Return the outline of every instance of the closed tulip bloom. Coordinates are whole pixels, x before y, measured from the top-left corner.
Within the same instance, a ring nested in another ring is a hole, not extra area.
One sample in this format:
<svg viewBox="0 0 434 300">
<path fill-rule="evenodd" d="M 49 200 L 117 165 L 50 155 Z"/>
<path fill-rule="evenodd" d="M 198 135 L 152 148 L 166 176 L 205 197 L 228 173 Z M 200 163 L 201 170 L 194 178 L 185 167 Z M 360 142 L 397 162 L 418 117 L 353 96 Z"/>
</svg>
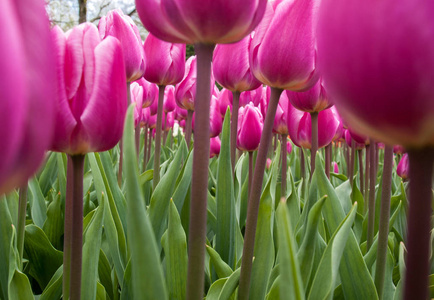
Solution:
<svg viewBox="0 0 434 300">
<path fill-rule="evenodd" d="M 405 153 L 398 164 L 397 169 L 397 175 L 401 177 L 404 181 L 408 179 L 409 173 L 409 163 L 408 154 Z"/>
<path fill-rule="evenodd" d="M 355 142 L 361 144 L 366 145 L 370 143 L 369 137 L 365 135 L 359 133 L 350 128 L 347 129 L 349 130 L 347 130 L 351 136 L 351 138 L 355 140 Z"/>
<path fill-rule="evenodd" d="M 119 40 L 123 51 L 123 55 L 126 71 L 126 76 L 128 83 L 139 79 L 143 75 L 145 66 L 144 57 L 144 53 L 142 45 L 142 41 L 137 27 L 133 20 L 128 15 L 124 15 L 120 9 L 116 9 L 108 12 L 107 15 L 102 17 L 99 22 L 98 27 L 101 38 L 103 39 L 108 36 L 114 36 Z"/>
<path fill-rule="evenodd" d="M 55 76 L 55 67 L 50 35 L 49 24 L 44 7 L 44 2 L 36 0 L 1 1 L 0 8 L 0 118 L 0 139 L 2 143 L 0 150 L 0 196 L 14 188 L 23 185 L 26 181 L 39 167 L 51 142 L 54 122 Z"/>
<path fill-rule="evenodd" d="M 365 144 L 359 142 L 354 139 L 353 134 L 349 131 L 351 130 L 345 130 L 345 140 L 348 146 L 351 147 L 352 147 L 352 143 L 354 140 L 354 146 L 356 150 L 360 150 L 364 148 L 365 148 Z"/>
<path fill-rule="evenodd" d="M 316 66 L 316 44 L 314 28 L 316 27 L 315 21 L 317 12 L 314 0 L 282 0 L 269 3 L 263 19 L 257 28 L 250 49 L 250 65 L 255 77 L 265 84 L 276 88 L 297 91 L 307 90 L 315 84 L 319 77 Z"/>
<path fill-rule="evenodd" d="M 433 124 L 434 112 L 434 54 L 434 20 L 431 13 L 434 9 L 434 2 L 405 0 L 398 3 L 390 0 L 382 1 L 328 1 L 322 1 L 318 35 L 319 62 L 329 92 L 333 95 L 333 100 L 342 115 L 352 128 L 389 144 L 401 144 L 406 147 L 434 146 L 434 128 Z"/>
<path fill-rule="evenodd" d="M 224 0 L 206 1 L 184 0 L 171 1 L 155 0 L 136 0 L 136 5 L 139 16 L 147 30 L 160 39 L 175 43 L 203 43 L 207 44 L 224 43 L 230 43 L 238 41 L 251 32 L 261 20 L 266 6 L 266 0 L 241 0 L 228 1 Z"/>
<path fill-rule="evenodd" d="M 276 133 L 283 135 L 288 135 L 288 101 L 289 101 L 287 96 L 286 93 L 282 93 L 280 97 L 274 121 L 273 131 Z"/>
<path fill-rule="evenodd" d="M 231 112 L 232 112 L 232 108 L 233 94 L 230 90 L 223 88 L 219 94 L 218 99 L 219 107 L 221 116 L 224 117 L 227 109 L 229 107 Z"/>
<path fill-rule="evenodd" d="M 266 169 L 270 169 L 272 162 L 273 161 L 269 158 L 267 158 L 266 163 Z"/>
<path fill-rule="evenodd" d="M 142 110 L 141 127 L 143 127 L 147 125 L 149 125 L 150 112 L 150 108 L 148 106 L 147 108 L 143 108 Z"/>
<path fill-rule="evenodd" d="M 169 129 L 172 128 L 173 128 L 174 122 L 175 121 L 174 116 L 174 112 L 169 112 L 163 116 L 162 129 L 162 130 L 167 131 L 171 130 Z"/>
<path fill-rule="evenodd" d="M 221 146 L 221 141 L 219 137 L 217 136 L 210 139 L 210 158 L 215 157 L 213 156 L 218 156 L 220 152 Z"/>
<path fill-rule="evenodd" d="M 399 145 L 394 145 L 393 148 L 393 152 L 396 154 L 401 154 L 405 153 L 405 148 L 403 146 Z"/>
<path fill-rule="evenodd" d="M 210 104 L 210 125 L 209 130 L 210 138 L 216 137 L 220 134 L 222 130 L 222 126 L 223 122 L 222 117 L 220 113 L 220 109 L 217 100 L 218 99 L 214 96 L 213 95 Z M 195 124 L 195 113 L 193 114 L 192 123 L 192 128 L 194 132 Z"/>
<path fill-rule="evenodd" d="M 155 84 L 148 81 L 143 78 L 141 78 L 136 81 L 143 89 L 143 94 L 142 107 L 144 108 L 153 106 L 152 107 L 151 112 L 155 109 L 155 113 L 150 113 L 155 115 L 156 111 L 158 102 L 158 86 Z"/>
<path fill-rule="evenodd" d="M 294 144 L 300 147 L 311 149 L 311 117 L 310 113 L 297 110 L 291 105 L 289 105 L 288 120 L 288 125 L 289 135 Z M 327 146 L 331 142 L 339 127 L 339 122 L 329 108 L 318 113 L 318 149 Z"/>
<path fill-rule="evenodd" d="M 175 95 L 175 87 L 171 85 L 166 87 L 164 93 L 164 98 L 163 109 L 165 113 L 171 112 L 174 111 L 177 105 L 176 106 Z"/>
<path fill-rule="evenodd" d="M 243 107 L 241 107 L 239 111 L 238 123 L 237 132 L 237 146 L 240 150 L 245 151 L 254 151 L 258 148 L 262 132 L 263 126 L 263 119 L 260 110 L 251 103 Z"/>
<path fill-rule="evenodd" d="M 135 126 L 136 126 L 142 121 L 143 113 L 142 103 L 143 99 L 143 87 L 140 86 L 137 82 L 133 82 L 130 87 L 130 91 L 132 103 L 134 103 L 135 104 L 134 113 Z"/>
<path fill-rule="evenodd" d="M 271 90 L 269 86 L 263 86 L 262 89 L 259 106 L 261 113 L 264 119 L 265 119 L 268 106 L 270 100 Z"/>
<path fill-rule="evenodd" d="M 337 163 L 336 162 L 332 162 L 333 172 L 337 174 L 339 174 L 339 168 Z"/>
<path fill-rule="evenodd" d="M 255 89 L 247 91 L 241 93 L 240 96 L 239 102 L 241 107 L 246 105 L 251 102 L 256 106 L 260 106 L 259 105 L 261 101 L 263 89 L 262 84 L 260 86 Z"/>
<path fill-rule="evenodd" d="M 144 76 L 145 79 L 159 85 L 171 85 L 176 84 L 182 80 L 185 70 L 185 66 L 186 44 L 176 44 L 163 41 L 157 38 L 151 33 L 149 33 L 144 43 L 144 50 L 146 62 Z"/>
<path fill-rule="evenodd" d="M 331 106 L 330 109 L 334 115 L 336 119 L 339 123 L 338 128 L 334 137 L 333 136 L 333 141 L 340 140 L 344 141 L 343 140 L 345 139 L 344 124 L 342 119 L 337 111 L 335 106 Z"/>
<path fill-rule="evenodd" d="M 287 148 L 286 146 L 287 150 L 287 152 L 289 155 L 292 151 L 292 145 L 291 141 L 287 141 Z"/>
<path fill-rule="evenodd" d="M 153 115 L 149 115 L 148 122 L 149 128 L 151 129 L 155 129 L 156 127 L 157 115 L 155 114 Z M 152 133 L 155 134 L 155 132 Z"/>
<path fill-rule="evenodd" d="M 299 110 L 309 112 L 318 112 L 325 109 L 330 108 L 333 104 L 329 100 L 326 92 L 324 86 L 323 88 L 322 80 L 319 80 L 313 87 L 308 90 L 304 92 L 295 92 L 287 90 L 286 93 L 292 105 Z"/>
<path fill-rule="evenodd" d="M 122 56 L 122 49 L 118 40 L 113 37 L 108 37 L 101 41 L 96 27 L 90 23 L 83 23 L 64 35 L 60 28 L 55 27 L 52 32 L 55 40 L 57 57 L 59 61 L 58 73 L 59 83 L 58 87 L 60 98 L 57 104 L 57 119 L 52 150 L 64 152 L 71 155 L 84 154 L 91 152 L 108 150 L 115 146 L 122 136 L 124 119 L 127 107 L 127 98 L 125 68 Z"/>
<path fill-rule="evenodd" d="M 187 110 L 186 110 L 182 108 L 177 105 L 176 106 L 174 112 L 175 110 L 175 119 L 179 121 L 184 120 L 187 118 L 187 114 L 188 114 Z"/>
<path fill-rule="evenodd" d="M 216 46 L 213 57 L 213 72 L 218 83 L 230 91 L 242 92 L 258 88 L 261 84 L 253 75 L 250 69 L 249 60 L 249 49 L 253 36 L 253 32 L 240 41 L 232 44 L 220 44 Z"/>
</svg>

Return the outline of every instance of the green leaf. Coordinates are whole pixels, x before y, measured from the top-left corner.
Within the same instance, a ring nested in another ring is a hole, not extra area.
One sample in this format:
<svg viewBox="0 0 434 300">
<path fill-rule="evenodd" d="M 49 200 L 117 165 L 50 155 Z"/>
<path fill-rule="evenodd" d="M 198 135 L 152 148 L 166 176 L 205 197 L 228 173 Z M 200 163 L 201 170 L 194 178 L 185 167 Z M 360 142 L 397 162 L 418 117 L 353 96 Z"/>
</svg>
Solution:
<svg viewBox="0 0 434 300">
<path fill-rule="evenodd" d="M 10 265 L 11 255 L 11 246 L 13 235 L 12 219 L 4 196 L 0 196 L 0 298 L 5 299 L 9 299 L 9 279 L 13 274 L 14 270 Z"/>
<path fill-rule="evenodd" d="M 97 285 L 98 263 L 101 244 L 102 229 L 105 207 L 105 198 L 104 196 L 101 202 L 89 225 L 83 234 L 83 257 L 82 261 L 81 296 L 82 299 L 93 299 L 96 297 L 97 289 Z"/>
<path fill-rule="evenodd" d="M 39 300 L 60 300 L 62 296 L 62 289 L 63 269 L 63 265 L 58 268 L 58 269 L 54 274 L 47 285 L 42 294 Z"/>
<path fill-rule="evenodd" d="M 184 164 L 183 169 L 182 176 L 173 194 L 172 198 L 177 208 L 179 213 L 181 213 L 184 203 L 185 200 L 188 194 L 188 192 L 190 188 L 192 176 L 193 156 L 193 150 L 191 150 L 188 157 L 187 162 Z M 183 139 L 183 143 L 185 143 Z"/>
<path fill-rule="evenodd" d="M 342 286 L 344 294 L 347 299 L 370 299 L 374 300 L 378 298 L 374 283 L 363 259 L 363 257 L 354 234 L 351 230 L 344 251 L 339 269 L 340 276 L 342 280 Z M 330 232 L 334 232 L 345 217 L 344 211 L 336 194 L 325 174 L 323 166 L 320 162 L 320 159 L 316 159 L 316 166 L 312 181 L 317 179 L 319 192 L 319 196 L 328 195 L 328 199 L 324 205 L 323 210 L 323 215 Z"/>
<path fill-rule="evenodd" d="M 14 274 L 11 281 L 9 285 L 9 298 L 7 299 L 14 300 L 20 300 L 24 299 L 27 300 L 34 299 L 34 298 L 30 284 L 29 280 L 26 275 L 17 270 L 15 270 Z"/>
<path fill-rule="evenodd" d="M 130 105 L 126 116 L 123 140 L 124 150 L 124 174 L 126 174 L 126 192 L 128 219 L 128 243 L 131 254 L 131 263 L 132 294 L 135 299 L 161 299 L 163 300 L 168 298 L 158 249 L 151 223 L 146 212 L 144 201 L 138 182 L 139 175 L 135 148 L 134 129 L 133 110 L 134 106 Z"/>
<path fill-rule="evenodd" d="M 104 287 L 110 299 L 114 299 L 113 292 L 113 285 L 111 277 L 111 267 L 106 255 L 102 249 L 100 249 L 98 268 L 98 276 L 101 283 Z"/>
<path fill-rule="evenodd" d="M 64 233 L 64 219 L 63 214 L 62 203 L 60 194 L 59 193 L 49 205 L 47 211 L 47 218 L 42 228 L 52 245 L 58 250 L 63 249 L 63 243 L 62 236 Z"/>
<path fill-rule="evenodd" d="M 280 289 L 280 299 L 305 299 L 302 275 L 300 269 L 297 258 L 297 244 L 293 234 L 287 209 L 286 201 L 283 197 L 277 209 L 277 230 L 278 236 L 279 258 L 279 267 L 281 280 Z"/>
<path fill-rule="evenodd" d="M 149 215 L 149 219 L 152 225 L 156 239 L 160 241 L 162 236 L 167 227 L 167 217 L 170 199 L 171 199 L 175 187 L 173 183 L 175 182 L 176 178 L 181 167 L 182 161 L 186 158 L 187 147 L 185 143 L 183 143 L 176 153 L 176 154 L 166 173 L 162 177 L 160 181 L 156 187 L 154 192 L 152 195 L 150 205 L 148 211 Z"/>
<path fill-rule="evenodd" d="M 217 221 L 215 250 L 219 253 L 221 257 L 228 265 L 233 267 L 236 263 L 235 258 L 235 230 L 238 226 L 235 213 L 235 207 L 234 188 L 231 163 L 230 150 L 230 110 L 227 108 L 221 138 L 221 148 L 218 161 L 217 181 L 216 192 L 217 213 L 216 215 Z"/>
<path fill-rule="evenodd" d="M 47 195 L 49 191 L 52 187 L 57 177 L 58 168 L 57 163 L 57 157 L 55 152 L 51 152 L 45 164 L 42 172 L 40 176 L 39 177 L 39 182 L 43 195 Z"/>
<path fill-rule="evenodd" d="M 226 300 L 230 299 L 233 294 L 238 286 L 240 275 L 241 268 L 236 269 L 224 284 L 221 291 L 218 299 L 221 300 Z"/>
<path fill-rule="evenodd" d="M 170 201 L 169 208 L 169 216 L 167 234 L 165 243 L 163 243 L 164 251 L 166 259 L 166 277 L 169 294 L 169 299 L 178 299 L 180 300 L 185 299 L 187 275 L 187 243 L 186 238 L 177 209 L 173 201 Z"/>
<path fill-rule="evenodd" d="M 233 272 L 233 271 L 230 266 L 223 261 L 218 253 L 211 247 L 207 245 L 206 244 L 206 249 L 210 257 L 210 261 L 214 267 L 218 277 L 221 278 L 229 277 Z"/>
<path fill-rule="evenodd" d="M 229 278 L 223 278 L 214 282 L 211 286 L 205 299 L 208 300 L 219 300 L 219 296 L 224 286 L 228 279 Z"/>
<path fill-rule="evenodd" d="M 345 218 L 338 227 L 330 240 L 327 246 L 315 275 L 309 295 L 309 299 L 333 299 L 333 294 L 335 287 L 342 255 L 344 251 L 356 214 L 357 204 L 355 204 Z M 350 281 L 353 278 L 349 278 Z"/>
<path fill-rule="evenodd" d="M 45 203 L 45 199 L 43 195 L 36 177 L 34 177 L 29 181 L 28 186 L 28 195 L 29 201 L 31 208 L 31 214 L 33 222 L 38 227 L 42 228 L 47 216 L 47 208 Z"/>
<path fill-rule="evenodd" d="M 63 263 L 63 254 L 52 246 L 50 242 L 42 229 L 34 225 L 27 225 L 25 231 L 24 255 L 28 260 L 28 264 L 26 268 L 28 272 L 39 284 L 42 289 L 46 287 L 53 275 Z"/>
</svg>

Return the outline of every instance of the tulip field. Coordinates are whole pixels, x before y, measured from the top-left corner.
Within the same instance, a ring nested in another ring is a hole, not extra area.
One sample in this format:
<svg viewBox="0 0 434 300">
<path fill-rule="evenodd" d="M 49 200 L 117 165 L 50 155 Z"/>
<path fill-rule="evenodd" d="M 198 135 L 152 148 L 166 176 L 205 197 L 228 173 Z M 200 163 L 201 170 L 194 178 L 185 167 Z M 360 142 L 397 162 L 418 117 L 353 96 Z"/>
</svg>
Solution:
<svg viewBox="0 0 434 300">
<path fill-rule="evenodd" d="M 135 0 L 135 9 L 128 14 L 117 8 L 86 23 L 86 1 L 79 1 L 79 22 L 64 31 L 60 21 L 47 19 L 48 3 L 41 0 L 2 0 L 0 7 L 0 289 L 0 300 L 165 300 L 269 300 L 302 299 L 419 300 L 434 299 L 433 223 L 434 109 L 434 20 L 428 12 L 434 11 L 434 3 L 418 0 L 345 0 L 225 0 L 203 1 L 179 0 Z M 146 31 L 145 40 L 131 15 L 136 12 Z"/>
</svg>

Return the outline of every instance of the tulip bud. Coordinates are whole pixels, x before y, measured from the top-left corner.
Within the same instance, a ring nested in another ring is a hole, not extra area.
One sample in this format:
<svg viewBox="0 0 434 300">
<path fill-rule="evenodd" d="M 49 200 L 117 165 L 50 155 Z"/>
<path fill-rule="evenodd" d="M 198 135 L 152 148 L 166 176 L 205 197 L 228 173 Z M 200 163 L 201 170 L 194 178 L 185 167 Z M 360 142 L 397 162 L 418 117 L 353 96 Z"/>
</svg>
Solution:
<svg viewBox="0 0 434 300">
<path fill-rule="evenodd" d="M 263 89 L 262 85 L 261 85 L 257 88 L 252 90 L 246 91 L 241 93 L 240 96 L 239 102 L 240 106 L 244 106 L 251 102 L 256 106 L 260 106 L 259 105 L 261 101 Z"/>
<path fill-rule="evenodd" d="M 218 156 L 220 152 L 221 146 L 221 141 L 219 137 L 217 136 L 210 139 L 210 158 L 215 157 L 213 156 Z"/>
<path fill-rule="evenodd" d="M 227 109 L 227 107 L 229 107 L 232 114 L 232 108 L 233 94 L 231 91 L 224 88 L 219 94 L 218 99 L 219 107 L 221 116 L 224 117 Z"/>
<path fill-rule="evenodd" d="M 58 76 L 59 80 L 59 90 L 60 98 L 57 105 L 57 119 L 52 150 L 64 152 L 71 155 L 80 154 L 97 151 L 104 151 L 112 148 L 118 143 L 122 135 L 125 115 L 127 107 L 127 98 L 125 68 L 121 45 L 115 37 L 108 37 L 101 41 L 96 27 L 90 23 L 84 23 L 70 30 L 65 36 L 59 28 L 52 29 L 56 44 L 56 53 L 59 60 Z"/>
<path fill-rule="evenodd" d="M 324 88 L 321 80 L 319 80 L 312 88 L 304 92 L 300 93 L 301 92 L 286 91 L 289 100 L 293 106 L 299 110 L 307 112 L 318 112 L 325 109 L 330 108 L 332 105 L 329 100 L 326 92 Z"/>
<path fill-rule="evenodd" d="M 266 163 L 266 168 L 267 170 L 270 169 L 272 162 L 273 161 L 269 158 L 267 158 Z"/>
<path fill-rule="evenodd" d="M 144 57 L 144 53 L 142 45 L 142 41 L 137 27 L 133 20 L 128 15 L 124 15 L 120 9 L 116 9 L 108 12 L 107 15 L 102 17 L 99 22 L 98 27 L 101 38 L 103 39 L 109 36 L 115 36 L 120 42 L 122 49 L 126 72 L 126 76 L 128 83 L 138 79 L 143 75 L 145 66 Z"/>
<path fill-rule="evenodd" d="M 287 141 L 287 152 L 289 155 L 292 151 L 292 145 L 291 141 Z"/>
<path fill-rule="evenodd" d="M 263 119 L 260 110 L 251 103 L 243 107 L 241 107 L 239 111 L 237 133 L 237 146 L 240 150 L 245 151 L 254 151 L 258 148 L 262 132 L 263 126 Z"/>
<path fill-rule="evenodd" d="M 175 95 L 175 87 L 173 86 L 167 86 L 165 89 L 164 93 L 164 97 L 163 108 L 164 112 L 166 113 L 174 111 L 177 105 L 176 106 Z"/>
<path fill-rule="evenodd" d="M 397 169 L 397 175 L 400 176 L 405 182 L 408 178 L 409 174 L 409 162 L 408 155 L 409 154 L 405 153 L 398 164 Z"/>
<path fill-rule="evenodd" d="M 153 34 L 149 33 L 144 43 L 144 50 L 146 61 L 145 71 L 143 75 L 145 79 L 158 85 L 171 85 L 179 83 L 183 78 L 185 70 L 185 62 L 186 48 L 185 44 L 175 44 L 163 41 L 157 38 Z"/>
<path fill-rule="evenodd" d="M 399 145 L 394 145 L 393 148 L 393 152 L 396 154 L 403 154 L 405 152 L 405 148 L 403 146 Z"/>
<path fill-rule="evenodd" d="M 337 174 L 339 174 L 339 168 L 337 163 L 336 162 L 332 162 L 333 172 Z"/>
<path fill-rule="evenodd" d="M 354 146 L 356 150 L 360 150 L 364 148 L 365 146 L 365 144 L 359 142 L 354 139 L 353 135 L 350 130 L 345 130 L 345 140 L 348 146 L 351 147 L 352 147 L 352 141 L 354 141 Z"/>
<path fill-rule="evenodd" d="M 135 103 L 134 114 L 135 126 L 136 126 L 142 121 L 143 113 L 142 103 L 143 99 L 143 87 L 140 86 L 137 82 L 133 82 L 130 87 L 131 100 L 133 104 L 134 103 Z"/>
<path fill-rule="evenodd" d="M 217 82 L 224 87 L 231 91 L 235 91 L 242 92 L 258 88 L 261 84 L 253 75 L 250 69 L 249 60 L 249 50 L 253 34 L 252 33 L 235 44 L 220 44 L 215 47 L 213 58 L 213 71 Z"/>
<path fill-rule="evenodd" d="M 284 135 L 288 135 L 288 101 L 289 101 L 287 96 L 286 93 L 282 93 L 280 97 L 276 113 L 274 120 L 273 131 L 276 133 Z"/>
<path fill-rule="evenodd" d="M 220 113 L 220 109 L 217 102 L 217 98 L 213 95 L 211 100 L 210 107 L 210 133 L 210 138 L 216 137 L 220 134 L 222 130 L 222 126 L 223 122 L 222 117 Z M 195 113 L 193 114 L 192 123 L 192 128 L 194 132 L 195 124 Z"/>
<path fill-rule="evenodd" d="M 155 84 L 148 81 L 143 78 L 141 78 L 136 81 L 143 89 L 143 95 L 142 106 L 143 108 L 150 107 L 152 106 L 151 113 L 152 115 L 156 113 L 158 101 L 158 86 Z M 155 113 L 154 111 L 155 108 Z"/>
</svg>

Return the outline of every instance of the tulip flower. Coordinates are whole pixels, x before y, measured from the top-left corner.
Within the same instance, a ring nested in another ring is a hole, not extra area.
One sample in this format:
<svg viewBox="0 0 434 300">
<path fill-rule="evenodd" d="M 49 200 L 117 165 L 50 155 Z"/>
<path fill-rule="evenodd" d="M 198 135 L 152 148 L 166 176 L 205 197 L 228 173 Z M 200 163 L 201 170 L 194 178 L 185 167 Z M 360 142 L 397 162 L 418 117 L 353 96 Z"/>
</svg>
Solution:
<svg viewBox="0 0 434 300">
<path fill-rule="evenodd" d="M 137 82 L 133 82 L 130 87 L 130 91 L 132 103 L 135 103 L 134 114 L 135 126 L 137 126 L 142 121 L 143 111 L 142 105 L 143 97 L 143 87 L 138 84 Z"/>
<path fill-rule="evenodd" d="M 240 99 L 239 100 L 240 106 L 244 106 L 251 102 L 256 106 L 260 106 L 259 105 L 261 102 L 263 90 L 263 88 L 261 84 L 259 87 L 253 90 L 246 91 L 241 93 L 240 95 Z"/>
<path fill-rule="evenodd" d="M 217 135 L 216 137 L 210 138 L 210 158 L 215 157 L 213 156 L 217 156 L 220 154 L 221 142 L 220 138 Z"/>
<path fill-rule="evenodd" d="M 175 107 L 175 119 L 178 121 L 184 120 L 187 118 L 187 114 L 188 114 L 187 110 L 183 109 L 177 105 Z"/>
<path fill-rule="evenodd" d="M 332 162 L 333 170 L 334 173 L 339 174 L 339 168 L 337 163 L 336 162 Z"/>
<path fill-rule="evenodd" d="M 177 105 L 176 106 L 175 95 L 175 87 L 173 86 L 167 86 L 164 93 L 164 100 L 163 109 L 165 113 L 168 113 L 174 111 Z"/>
<path fill-rule="evenodd" d="M 353 147 L 357 150 L 360 150 L 364 148 L 366 144 L 358 142 L 353 134 L 354 133 L 349 130 L 345 130 L 345 140 L 346 142 L 349 147 Z M 353 143 L 354 141 L 354 145 Z"/>
<path fill-rule="evenodd" d="M 176 85 L 175 94 L 175 98 L 177 105 L 184 109 L 194 111 L 194 101 L 196 97 L 196 56 L 191 56 L 186 63 L 185 73 L 183 78 L 181 82 Z"/>
<path fill-rule="evenodd" d="M 38 169 L 51 142 L 54 123 L 55 78 L 53 52 L 50 38 L 49 23 L 47 19 L 43 1 L 33 1 L 21 0 L 17 1 L 8 0 L 2 1 L 0 13 L 0 64 L 1 68 L 0 107 L 0 139 L 2 143 L 0 150 L 1 163 L 0 168 L 0 196 L 19 186 L 27 186 L 26 180 Z"/>
<path fill-rule="evenodd" d="M 404 181 L 408 180 L 409 176 L 409 162 L 408 155 L 409 154 L 405 153 L 398 164 L 397 169 L 397 175 L 401 177 L 403 180 Z"/>
<path fill-rule="evenodd" d="M 158 86 L 157 85 L 148 81 L 143 78 L 141 78 L 136 81 L 143 89 L 143 93 L 142 108 L 151 107 L 151 113 L 152 115 L 157 113 Z"/>
<path fill-rule="evenodd" d="M 291 154 L 292 150 L 292 145 L 291 141 L 287 141 L 287 145 L 286 150 L 287 150 L 287 154 Z"/>
<path fill-rule="evenodd" d="M 223 120 L 220 114 L 220 109 L 217 102 L 217 98 L 213 95 L 211 101 L 210 114 L 210 118 L 209 122 L 210 122 L 209 128 L 210 128 L 209 134 L 210 138 L 216 137 L 220 134 L 222 130 Z M 196 113 L 193 114 L 192 123 L 192 128 L 194 132 L 195 126 L 195 115 Z"/>
<path fill-rule="evenodd" d="M 126 71 L 127 82 L 131 82 L 136 80 L 143 76 L 145 66 L 144 59 L 144 52 L 142 46 L 142 41 L 137 27 L 133 20 L 129 16 L 124 14 L 119 8 L 114 10 L 110 11 L 100 19 L 98 26 L 100 37 L 103 39 L 109 36 L 114 36 L 119 40 L 122 47 Z"/>
<path fill-rule="evenodd" d="M 273 131 L 281 135 L 288 135 L 288 98 L 286 94 L 282 93 L 280 97 L 276 113 L 274 120 Z"/>
<path fill-rule="evenodd" d="M 220 111 L 221 116 L 224 117 L 227 109 L 229 107 L 232 114 L 232 109 L 233 95 L 231 91 L 227 89 L 223 88 L 219 94 L 218 99 L 218 100 Z"/>
<path fill-rule="evenodd" d="M 405 148 L 403 146 L 399 145 L 394 145 L 393 150 L 394 153 L 397 154 L 401 155 L 402 154 L 405 152 Z"/>
<path fill-rule="evenodd" d="M 122 48 L 118 40 L 113 37 L 108 37 L 101 41 L 96 27 L 90 23 L 84 23 L 70 30 L 65 36 L 59 27 L 54 27 L 52 33 L 55 45 L 55 52 L 58 63 L 57 73 L 58 79 L 58 96 L 55 138 L 51 147 L 55 151 L 67 152 L 72 170 L 71 177 L 75 179 L 67 190 L 65 209 L 64 266 L 64 295 L 69 295 L 72 300 L 80 297 L 81 288 L 82 240 L 83 214 L 83 193 L 82 182 L 83 178 L 84 156 L 88 152 L 108 150 L 115 146 L 122 136 L 124 119 L 127 107 L 127 87 Z"/>
<path fill-rule="evenodd" d="M 286 93 L 290 102 L 296 109 L 307 112 L 318 112 L 325 109 L 330 108 L 332 105 L 329 100 L 325 88 L 324 88 L 322 80 L 319 80 L 313 87 L 306 91 L 302 93 L 295 92 L 287 90 Z"/>
<path fill-rule="evenodd" d="M 339 1 L 324 0 L 321 6 L 318 37 L 319 61 L 327 87 L 342 115 L 354 129 L 390 145 L 401 144 L 409 150 L 410 172 L 410 205 L 408 217 L 408 230 L 406 272 L 404 283 L 404 299 L 427 299 L 429 271 L 432 185 L 432 168 L 434 160 L 434 128 L 431 123 L 434 115 L 433 97 L 434 59 L 432 54 L 434 50 L 434 20 L 428 12 L 434 10 L 434 3 L 430 1 L 420 1 L 402 0 L 397 7 L 396 1 Z M 379 297 L 383 294 L 385 268 L 387 253 L 388 217 L 386 223 L 378 225 L 386 232 L 379 231 L 377 267 L 375 281 Z"/>
<path fill-rule="evenodd" d="M 244 107 L 241 107 L 239 111 L 239 119 L 237 133 L 237 146 L 240 150 L 245 151 L 251 152 L 257 150 L 262 132 L 263 128 L 263 120 L 262 115 L 257 107 L 254 106 L 253 103 L 250 103 Z"/>
</svg>

